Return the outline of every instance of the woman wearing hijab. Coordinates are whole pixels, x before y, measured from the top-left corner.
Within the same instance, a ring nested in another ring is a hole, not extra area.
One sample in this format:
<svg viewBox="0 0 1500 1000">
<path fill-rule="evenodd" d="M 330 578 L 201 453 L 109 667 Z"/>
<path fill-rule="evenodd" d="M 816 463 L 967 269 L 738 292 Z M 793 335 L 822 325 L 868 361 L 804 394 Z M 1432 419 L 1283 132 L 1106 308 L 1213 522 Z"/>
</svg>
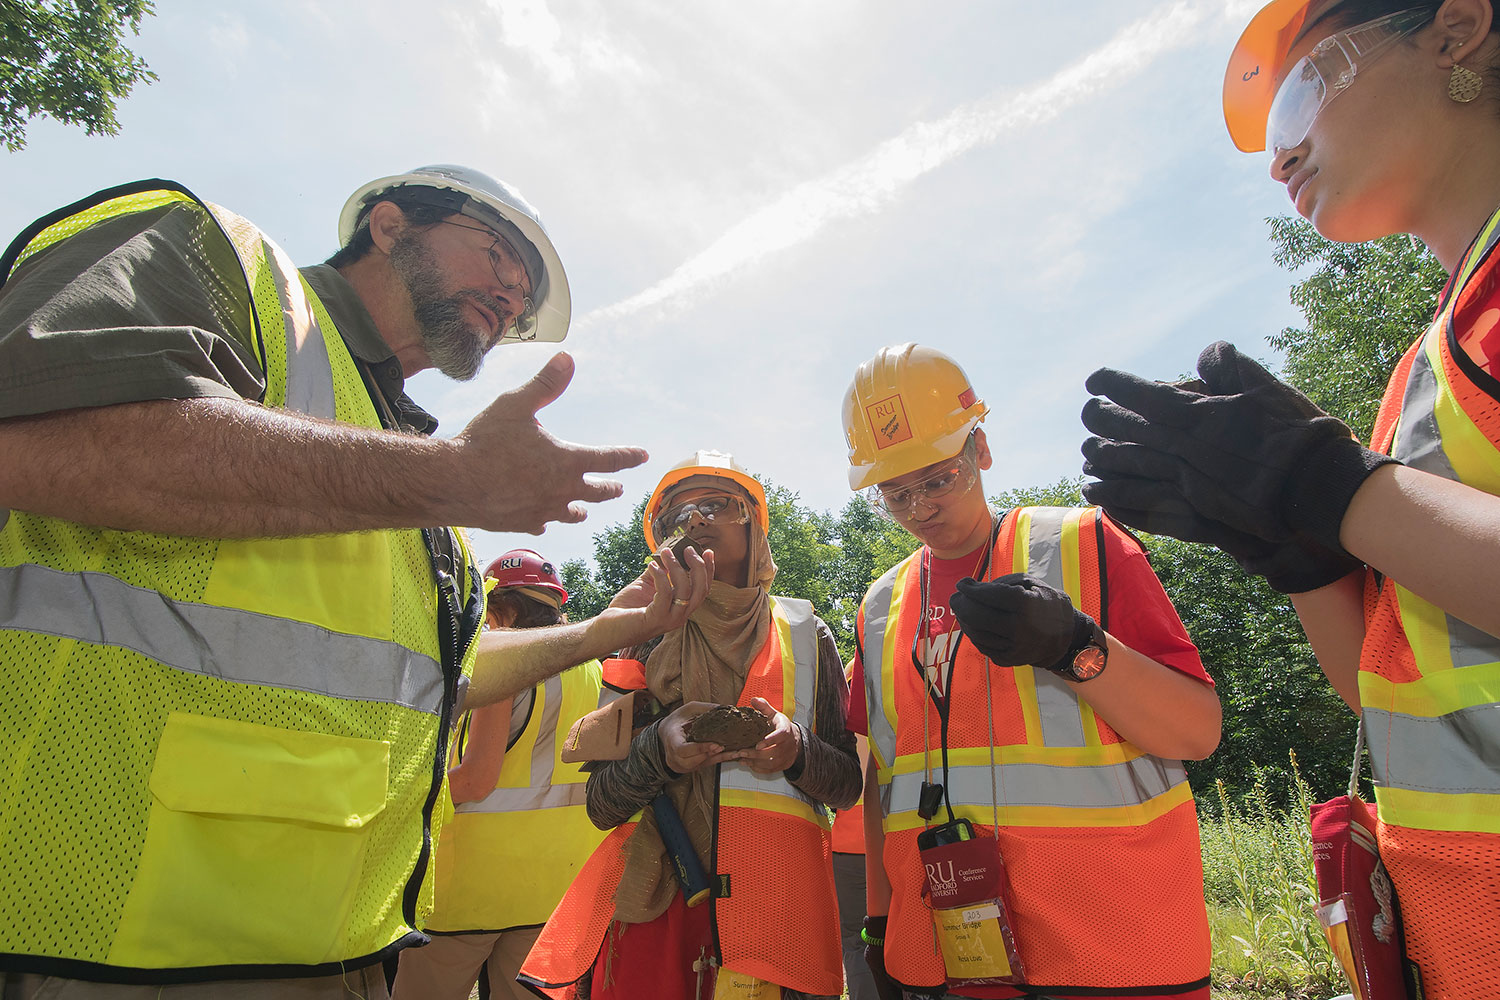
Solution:
<svg viewBox="0 0 1500 1000">
<path fill-rule="evenodd" d="M 1087 470 L 1101 479 L 1084 493 L 1128 525 L 1189 540 L 1212 542 L 1292 598 L 1321 666 L 1336 690 L 1361 714 L 1376 784 L 1379 851 L 1395 885 L 1405 927 L 1406 952 L 1428 997 L 1484 999 L 1500 995 L 1500 601 L 1500 227 L 1500 113 L 1496 107 L 1500 46 L 1493 0 L 1275 0 L 1254 16 L 1230 59 L 1223 102 L 1232 137 L 1243 151 L 1270 150 L 1272 180 L 1285 184 L 1294 208 L 1328 239 L 1354 243 L 1404 232 L 1422 239 L 1451 275 L 1436 316 L 1395 367 L 1367 449 L 1353 439 L 1348 428 L 1222 341 L 1202 352 L 1196 384 L 1167 385 L 1104 368 L 1089 378 L 1094 399 L 1085 408 Z"/>
<path fill-rule="evenodd" d="M 838 997 L 842 990 L 840 934 L 832 873 L 829 808 L 848 808 L 860 795 L 861 781 L 854 737 L 846 728 L 848 690 L 833 635 L 806 602 L 769 595 L 776 568 L 766 537 L 769 521 L 763 488 L 726 454 L 702 450 L 667 473 L 647 503 L 643 525 L 656 559 L 678 559 L 670 547 L 684 536 L 710 559 L 714 578 L 707 598 L 681 629 L 668 633 L 644 660 L 620 659 L 606 663 L 606 681 L 636 691 L 637 730 L 623 759 L 595 762 L 587 784 L 587 809 L 596 826 L 612 830 L 559 905 L 522 968 L 521 981 L 548 996 L 682 1000 Z M 750 706 L 765 720 L 766 735 L 745 750 L 689 739 L 689 723 L 720 705 Z M 678 873 L 690 853 L 708 874 L 707 889 L 688 898 Z"/>
</svg>

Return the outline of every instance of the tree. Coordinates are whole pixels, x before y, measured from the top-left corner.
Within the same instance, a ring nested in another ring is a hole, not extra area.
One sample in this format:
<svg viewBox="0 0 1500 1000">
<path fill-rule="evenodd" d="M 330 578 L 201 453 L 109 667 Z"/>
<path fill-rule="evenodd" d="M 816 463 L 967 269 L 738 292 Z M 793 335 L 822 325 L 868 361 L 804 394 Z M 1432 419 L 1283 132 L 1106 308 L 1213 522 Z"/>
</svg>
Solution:
<svg viewBox="0 0 1500 1000">
<path fill-rule="evenodd" d="M 82 124 L 88 134 L 118 134 L 115 101 L 124 98 L 136 83 L 157 79 L 144 62 L 120 42 L 126 27 L 137 36 L 143 18 L 154 13 L 152 0 L 0 0 L 0 64 L 5 71 L 0 81 L 0 137 L 11 152 L 25 147 L 27 120 L 47 115 L 66 124 Z"/>
<path fill-rule="evenodd" d="M 1447 276 L 1441 265 L 1423 245 L 1405 236 L 1393 236 L 1367 243 L 1341 244 L 1324 239 L 1306 220 L 1283 217 L 1269 219 L 1276 263 L 1294 272 L 1315 264 L 1315 271 L 1292 287 L 1291 301 L 1305 313 L 1307 328 L 1287 328 L 1267 340 L 1287 356 L 1282 376 L 1326 411 L 1344 420 L 1366 442 L 1391 371 L 1418 332 L 1427 325 Z"/>
</svg>

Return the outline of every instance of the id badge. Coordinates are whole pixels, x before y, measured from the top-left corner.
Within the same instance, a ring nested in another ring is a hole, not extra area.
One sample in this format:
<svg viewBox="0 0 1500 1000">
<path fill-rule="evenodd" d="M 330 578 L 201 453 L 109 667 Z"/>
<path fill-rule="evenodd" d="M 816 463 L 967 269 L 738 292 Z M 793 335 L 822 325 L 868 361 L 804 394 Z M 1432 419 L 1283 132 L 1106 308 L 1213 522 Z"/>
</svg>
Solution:
<svg viewBox="0 0 1500 1000">
<path fill-rule="evenodd" d="M 1007 901 L 1008 881 L 995 839 L 977 838 L 923 847 L 919 850 L 926 880 L 925 896 L 931 909 L 949 986 L 1025 983 L 1024 972 L 1015 940 Z"/>
<path fill-rule="evenodd" d="M 780 986 L 730 969 L 720 968 L 716 978 L 713 1000 L 781 1000 L 782 990 Z"/>
</svg>

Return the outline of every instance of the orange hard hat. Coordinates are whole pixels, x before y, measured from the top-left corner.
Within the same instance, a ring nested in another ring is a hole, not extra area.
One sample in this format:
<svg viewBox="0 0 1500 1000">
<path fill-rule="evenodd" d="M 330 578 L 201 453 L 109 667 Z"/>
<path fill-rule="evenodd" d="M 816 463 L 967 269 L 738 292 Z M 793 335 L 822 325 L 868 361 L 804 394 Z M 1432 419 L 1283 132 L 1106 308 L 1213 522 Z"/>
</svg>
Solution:
<svg viewBox="0 0 1500 1000">
<path fill-rule="evenodd" d="M 948 356 L 932 348 L 909 343 L 883 348 L 874 358 L 861 364 L 845 395 L 843 417 L 850 465 L 849 482 L 854 491 L 887 481 L 958 455 L 970 434 L 988 413 L 988 406 L 978 398 L 962 368 Z"/>
<path fill-rule="evenodd" d="M 711 450 L 699 450 L 670 469 L 657 485 L 646 505 L 643 516 L 643 529 L 649 547 L 654 548 L 662 542 L 653 533 L 655 519 L 662 513 L 669 494 L 679 487 L 687 488 L 696 487 L 701 483 L 686 481 L 695 477 L 709 477 L 725 480 L 738 486 L 746 493 L 763 533 L 769 533 L 769 517 L 763 486 L 729 454 Z M 712 482 L 706 481 L 700 485 L 712 486 Z"/>
<path fill-rule="evenodd" d="M 1245 152 L 1264 151 L 1267 120 L 1279 81 L 1277 75 L 1288 53 L 1311 15 L 1325 13 L 1344 0 L 1274 0 L 1262 8 L 1252 19 L 1233 50 L 1226 71 L 1223 89 L 1223 109 L 1228 130 L 1237 148 Z"/>
</svg>

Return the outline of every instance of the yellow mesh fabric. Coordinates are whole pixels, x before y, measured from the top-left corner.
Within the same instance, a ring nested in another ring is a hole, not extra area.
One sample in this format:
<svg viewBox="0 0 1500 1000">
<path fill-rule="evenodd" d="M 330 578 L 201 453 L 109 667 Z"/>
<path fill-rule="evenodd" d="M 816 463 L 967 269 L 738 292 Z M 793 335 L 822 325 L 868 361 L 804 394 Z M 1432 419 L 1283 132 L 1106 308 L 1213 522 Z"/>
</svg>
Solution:
<svg viewBox="0 0 1500 1000">
<path fill-rule="evenodd" d="M 25 665 L 0 681 L 0 712 L 7 721 L 7 741 L 0 754 L 0 950 L 105 963 L 139 864 L 151 797 L 148 789 L 158 738 L 171 711 L 391 743 L 386 808 L 370 824 L 360 867 L 351 884 L 346 938 L 336 943 L 337 957 L 353 958 L 377 951 L 406 932 L 401 913 L 405 888 L 421 849 L 421 812 L 431 788 L 438 738 L 437 718 L 403 707 L 229 681 L 173 669 L 127 649 L 8 629 L 0 631 L 0 663 Z M 202 602 L 221 545 L 217 541 L 95 529 L 15 511 L 0 532 L 0 566 L 41 565 L 66 573 L 100 572 L 176 601 Z M 371 566 L 367 584 L 374 594 L 389 587 L 390 636 L 406 647 L 435 658 L 438 654 L 431 568 L 419 532 L 390 532 L 390 564 Z M 206 213 L 202 217 L 193 248 L 217 304 L 241 323 L 248 321 L 248 290 L 235 283 L 232 251 Z M 326 313 L 317 307 L 330 349 L 339 419 L 375 425 L 366 391 Z M 48 229 L 36 245 L 50 244 L 122 208 L 107 202 Z M 280 301 L 257 286 L 257 304 L 273 329 L 279 330 Z M 130 201 L 132 207 L 167 204 L 181 195 Z M 431 866 L 423 892 L 430 907 Z M 472 668 L 472 646 L 463 669 Z"/>
<path fill-rule="evenodd" d="M 49 226 L 33 238 L 17 259 L 17 265 L 36 253 L 104 219 L 132 211 L 144 211 L 174 202 L 192 202 L 189 197 L 179 192 L 163 191 L 154 191 L 111 199 L 85 209 Z"/>
</svg>

